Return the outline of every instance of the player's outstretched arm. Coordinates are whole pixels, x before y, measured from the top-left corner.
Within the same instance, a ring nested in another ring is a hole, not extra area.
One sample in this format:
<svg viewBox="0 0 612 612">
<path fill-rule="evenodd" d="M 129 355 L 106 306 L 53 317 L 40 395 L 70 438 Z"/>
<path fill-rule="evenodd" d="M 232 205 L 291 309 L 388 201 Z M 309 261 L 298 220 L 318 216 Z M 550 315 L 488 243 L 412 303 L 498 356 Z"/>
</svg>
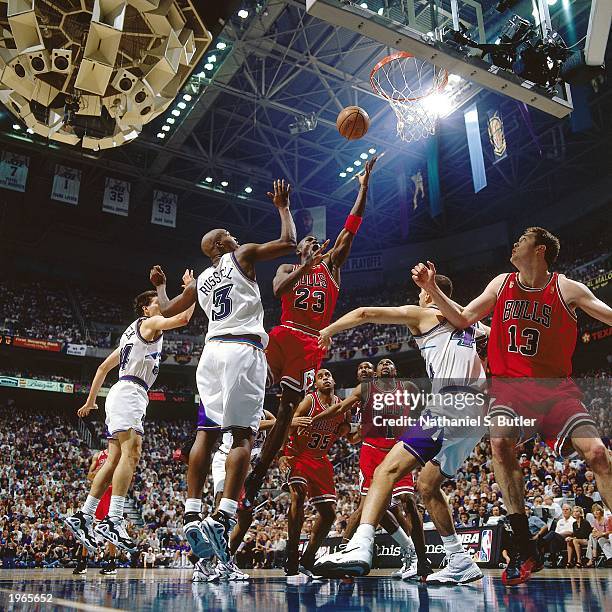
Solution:
<svg viewBox="0 0 612 612">
<path fill-rule="evenodd" d="M 344 227 L 339 234 L 333 247 L 329 253 L 331 264 L 335 267 L 339 268 L 344 264 L 350 253 L 353 240 L 360 226 L 366 206 L 368 187 L 371 172 L 377 160 L 377 157 L 373 157 L 366 163 L 364 172 L 357 176 L 360 184 L 360 189 L 353 207 L 350 212 Z"/>
<path fill-rule="evenodd" d="M 580 308 L 590 316 L 608 325 L 612 325 L 612 308 L 595 296 L 589 288 L 582 283 L 571 280 L 562 275 L 560 278 L 560 287 L 565 301 L 573 308 Z"/>
<path fill-rule="evenodd" d="M 159 305 L 161 313 L 165 317 L 172 317 L 183 313 L 196 304 L 197 290 L 195 279 L 185 286 L 182 293 L 172 299 L 168 298 L 166 290 L 166 275 L 158 264 L 150 270 L 150 279 L 157 291 Z"/>
<path fill-rule="evenodd" d="M 325 251 L 330 241 L 328 239 L 315 250 L 311 252 L 304 262 L 294 268 L 293 264 L 281 264 L 278 269 L 273 281 L 273 290 L 275 297 L 279 297 L 291 289 L 303 276 L 320 263 L 325 256 Z"/>
<path fill-rule="evenodd" d="M 333 417 L 338 415 L 347 413 L 357 402 L 361 401 L 361 384 L 359 384 L 347 398 L 331 406 L 324 411 L 316 415 L 312 418 L 312 422 Z"/>
<path fill-rule="evenodd" d="M 297 244 L 295 224 L 290 212 L 290 197 L 291 185 L 283 179 L 274 182 L 274 191 L 266 193 L 277 209 L 281 220 L 281 232 L 278 239 L 263 244 L 249 243 L 242 245 L 234 252 L 239 264 L 252 264 L 256 262 L 274 259 L 295 252 Z"/>
<path fill-rule="evenodd" d="M 260 422 L 259 427 L 259 431 L 265 431 L 269 430 L 273 428 L 276 422 L 276 418 L 273 414 L 266 410 L 264 410 L 264 418 Z"/>
<path fill-rule="evenodd" d="M 411 330 L 418 327 L 421 309 L 417 306 L 409 305 L 396 307 L 360 307 L 346 314 L 333 323 L 320 331 L 319 345 L 323 348 L 329 348 L 332 337 L 340 332 L 368 323 L 381 324 L 400 324 L 407 325 Z"/>
<path fill-rule="evenodd" d="M 491 312 L 497 299 L 497 294 L 506 276 L 505 274 L 500 275 L 491 281 L 480 296 L 471 301 L 466 307 L 462 309 L 442 292 L 435 281 L 436 270 L 434 264 L 428 260 L 427 264 L 419 263 L 412 270 L 412 277 L 415 284 L 426 291 L 431 297 L 443 316 L 457 329 L 464 329 L 481 319 Z"/>
<path fill-rule="evenodd" d="M 105 380 L 107 375 L 110 370 L 119 365 L 120 357 L 120 349 L 116 348 L 100 365 L 97 370 L 91 385 L 89 394 L 85 404 L 77 411 L 77 416 L 82 417 L 87 416 L 91 410 L 99 408 L 98 407 L 95 402 L 100 389 Z"/>
</svg>

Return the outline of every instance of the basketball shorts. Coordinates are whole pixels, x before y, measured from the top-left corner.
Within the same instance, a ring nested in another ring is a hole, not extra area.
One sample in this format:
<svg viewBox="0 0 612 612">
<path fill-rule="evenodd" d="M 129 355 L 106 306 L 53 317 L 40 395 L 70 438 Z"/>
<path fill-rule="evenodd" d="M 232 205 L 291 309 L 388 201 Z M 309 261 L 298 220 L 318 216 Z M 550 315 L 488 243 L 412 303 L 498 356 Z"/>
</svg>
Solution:
<svg viewBox="0 0 612 612">
<path fill-rule="evenodd" d="M 112 488 L 113 487 L 109 486 L 100 499 L 95 514 L 95 518 L 99 520 L 104 520 L 107 516 L 109 511 L 112 493 Z"/>
<path fill-rule="evenodd" d="M 407 429 L 399 438 L 405 449 L 409 452 L 423 465 L 430 461 L 439 467 L 441 473 L 448 478 L 454 478 L 456 473 L 488 430 L 484 423 L 484 416 L 487 406 L 487 397 L 482 393 L 469 387 L 458 387 L 456 391 L 451 392 L 439 391 L 434 402 L 425 407 L 419 416 L 417 424 Z"/>
<path fill-rule="evenodd" d="M 144 435 L 144 420 L 149 399 L 146 389 L 142 386 L 132 381 L 120 380 L 111 387 L 105 403 L 107 437 L 114 439 L 117 433 L 132 429 L 140 435 Z"/>
<path fill-rule="evenodd" d="M 336 502 L 336 493 L 334 481 L 334 474 L 333 467 L 330 460 L 326 457 L 313 457 L 307 454 L 301 454 L 301 455 L 290 457 L 290 468 L 287 480 L 290 486 L 299 484 L 307 486 L 307 493 L 309 501 L 313 504 Z"/>
<path fill-rule="evenodd" d="M 525 442 L 539 433 L 550 448 L 560 455 L 566 442 L 576 428 L 583 425 L 591 425 L 595 426 L 595 422 L 582 402 L 582 392 L 571 379 L 550 380 L 493 378 L 492 382 L 491 393 L 492 398 L 488 414 L 489 419 L 500 416 L 510 420 L 523 419 L 517 425 L 520 441 Z"/>
<path fill-rule="evenodd" d="M 266 351 L 268 367 L 273 381 L 298 392 L 306 391 L 311 388 L 314 383 L 316 371 L 321 367 L 324 351 L 318 347 L 318 337 L 299 330 L 282 325 L 274 327 L 270 332 L 268 345 Z"/>
<path fill-rule="evenodd" d="M 262 347 L 250 341 L 232 341 L 210 340 L 205 344 L 196 372 L 196 379 L 200 400 L 197 430 L 248 428 L 257 433 L 263 411 L 266 377 L 266 358 Z"/>
<path fill-rule="evenodd" d="M 364 442 L 361 448 L 359 466 L 360 470 L 359 479 L 359 489 L 362 496 L 368 495 L 367 494 L 374 476 L 374 471 L 384 460 L 390 449 L 383 449 Z M 414 482 L 411 472 L 396 482 L 393 489 L 392 496 L 391 505 L 397 505 L 399 496 L 406 493 L 414 493 Z"/>
</svg>

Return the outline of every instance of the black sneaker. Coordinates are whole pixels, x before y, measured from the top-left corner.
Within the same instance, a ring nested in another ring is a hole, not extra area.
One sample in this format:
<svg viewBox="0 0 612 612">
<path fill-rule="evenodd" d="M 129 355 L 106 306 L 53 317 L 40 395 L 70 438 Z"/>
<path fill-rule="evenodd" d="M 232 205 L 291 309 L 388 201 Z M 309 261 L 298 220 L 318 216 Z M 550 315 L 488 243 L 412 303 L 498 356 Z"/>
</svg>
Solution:
<svg viewBox="0 0 612 612">
<path fill-rule="evenodd" d="M 79 562 L 75 568 L 72 573 L 74 575 L 82 575 L 87 573 L 87 566 L 85 563 Z"/>
<path fill-rule="evenodd" d="M 502 573 L 502 583 L 506 586 L 513 586 L 521 584 L 529 580 L 531 573 L 527 565 L 522 562 L 520 551 L 515 550 L 511 552 L 510 559 L 506 567 Z"/>
<path fill-rule="evenodd" d="M 115 560 L 111 560 L 100 571 L 100 574 L 105 575 L 116 575 L 117 573 L 117 569 L 116 565 Z"/>
<path fill-rule="evenodd" d="M 97 524 L 94 530 L 100 536 L 126 552 L 133 553 L 138 550 L 136 543 L 131 538 L 127 532 L 123 519 L 113 518 L 109 516 Z"/>
<path fill-rule="evenodd" d="M 69 528 L 79 542 L 86 547 L 88 551 L 95 552 L 97 548 L 97 543 L 93 526 L 93 516 L 86 514 L 81 511 L 77 511 L 74 515 L 66 517 L 64 520 L 65 525 Z"/>
<path fill-rule="evenodd" d="M 202 531 L 211 545 L 215 553 L 221 562 L 225 564 L 229 563 L 231 556 L 229 545 L 229 541 L 231 532 L 235 523 L 225 512 L 218 510 L 214 514 L 209 516 L 200 523 Z"/>
<path fill-rule="evenodd" d="M 247 509 L 251 509 L 255 505 L 255 501 L 259 494 L 264 480 L 255 476 L 254 471 L 251 471 L 245 480 L 244 489 L 245 493 L 241 503 L 242 508 Z"/>
</svg>

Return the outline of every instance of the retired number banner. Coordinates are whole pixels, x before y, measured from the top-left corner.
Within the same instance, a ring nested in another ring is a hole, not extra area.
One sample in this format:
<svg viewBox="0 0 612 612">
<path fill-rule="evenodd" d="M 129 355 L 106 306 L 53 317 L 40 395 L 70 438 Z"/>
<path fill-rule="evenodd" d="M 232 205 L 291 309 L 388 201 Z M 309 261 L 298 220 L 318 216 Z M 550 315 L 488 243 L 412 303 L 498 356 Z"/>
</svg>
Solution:
<svg viewBox="0 0 612 612">
<path fill-rule="evenodd" d="M 0 162 L 0 187 L 15 191 L 25 192 L 28 173 L 29 158 L 25 156 L 4 151 L 2 154 L 2 158 Z"/>
<path fill-rule="evenodd" d="M 51 199 L 58 201 L 76 205 L 78 204 L 81 176 L 81 171 L 76 169 L 57 164 L 53 184 Z"/>
<path fill-rule="evenodd" d="M 176 227 L 176 219 L 177 203 L 178 195 L 161 191 L 155 190 L 154 192 L 152 213 L 151 222 L 153 224 L 161 225 L 174 228 Z"/>
<path fill-rule="evenodd" d="M 120 180 L 107 177 L 105 187 L 103 202 L 103 211 L 113 214 L 124 216 L 128 216 L 130 192 L 130 183 Z"/>
</svg>

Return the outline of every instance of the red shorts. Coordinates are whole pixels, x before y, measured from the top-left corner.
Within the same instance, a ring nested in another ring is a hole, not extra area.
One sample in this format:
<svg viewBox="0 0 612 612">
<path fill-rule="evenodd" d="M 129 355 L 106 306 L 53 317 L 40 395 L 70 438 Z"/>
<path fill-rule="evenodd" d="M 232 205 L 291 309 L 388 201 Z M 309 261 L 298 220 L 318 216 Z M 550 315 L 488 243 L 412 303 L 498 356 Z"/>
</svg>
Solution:
<svg viewBox="0 0 612 612">
<path fill-rule="evenodd" d="M 318 347 L 318 337 L 299 330 L 282 325 L 273 328 L 269 334 L 269 341 L 266 351 L 268 367 L 275 383 L 280 383 L 298 392 L 306 391 L 314 384 L 315 374 L 321 365 L 324 354 L 323 350 Z"/>
<path fill-rule="evenodd" d="M 385 450 L 371 445 L 366 442 L 362 444 L 360 455 L 360 479 L 359 483 L 360 495 L 366 496 L 369 489 L 374 475 L 375 469 L 382 463 L 390 449 Z M 406 493 L 414 493 L 414 481 L 411 473 L 408 473 L 395 484 L 393 489 L 392 498 L 400 495 Z"/>
<path fill-rule="evenodd" d="M 333 467 L 330 461 L 327 457 L 313 457 L 305 453 L 298 456 L 290 457 L 290 470 L 288 476 L 288 483 L 306 485 L 308 494 L 309 501 L 313 504 L 335 502 L 336 496 Z"/>
<path fill-rule="evenodd" d="M 104 520 L 107 516 L 109 511 L 112 492 L 112 488 L 110 485 L 101 498 L 98 505 L 95 513 L 95 517 L 99 520 Z"/>
<path fill-rule="evenodd" d="M 526 441 L 539 433 L 551 449 L 560 455 L 565 443 L 577 427 L 587 424 L 596 425 L 582 402 L 582 392 L 571 379 L 551 380 L 495 378 L 492 379 L 491 394 L 492 402 L 488 413 L 489 417 L 502 416 L 512 419 L 522 418 L 524 420 L 519 424 L 521 443 Z M 532 423 L 525 423 L 525 419 L 531 419 Z M 515 422 L 507 424 L 511 426 Z"/>
</svg>

